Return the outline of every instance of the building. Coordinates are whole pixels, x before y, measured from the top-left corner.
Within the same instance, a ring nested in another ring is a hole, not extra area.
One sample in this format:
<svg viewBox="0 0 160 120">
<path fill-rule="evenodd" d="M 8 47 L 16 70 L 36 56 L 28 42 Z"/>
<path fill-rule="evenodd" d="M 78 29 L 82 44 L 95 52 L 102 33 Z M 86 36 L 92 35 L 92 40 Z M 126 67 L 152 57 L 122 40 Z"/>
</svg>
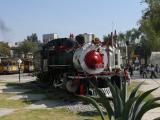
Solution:
<svg viewBox="0 0 160 120">
<path fill-rule="evenodd" d="M 151 57 L 150 55 L 149 63 L 155 65 L 157 64 L 160 65 L 160 52 L 151 52 Z"/>
<path fill-rule="evenodd" d="M 50 34 L 43 34 L 42 39 L 43 39 L 43 43 L 45 43 L 45 44 L 54 39 L 57 39 L 58 38 L 58 34 L 57 33 L 54 33 Z"/>
</svg>

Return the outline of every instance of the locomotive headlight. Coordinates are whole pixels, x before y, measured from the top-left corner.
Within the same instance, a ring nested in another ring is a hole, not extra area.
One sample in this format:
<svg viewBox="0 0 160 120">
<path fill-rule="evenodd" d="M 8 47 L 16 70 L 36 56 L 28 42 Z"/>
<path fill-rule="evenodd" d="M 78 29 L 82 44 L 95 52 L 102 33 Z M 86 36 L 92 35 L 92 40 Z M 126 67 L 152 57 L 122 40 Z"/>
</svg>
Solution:
<svg viewBox="0 0 160 120">
<path fill-rule="evenodd" d="M 104 67 L 103 64 L 104 66 L 103 58 L 103 54 L 101 54 L 101 53 L 94 50 L 89 51 L 85 56 L 85 60 L 84 58 L 85 64 L 86 64 L 88 68 L 92 69 L 103 68 Z"/>
<path fill-rule="evenodd" d="M 90 74 L 96 74 L 102 72 L 105 68 L 107 66 L 108 60 L 107 54 L 104 48 L 100 46 L 97 46 L 93 44 L 89 44 L 89 43 L 83 46 L 83 47 L 76 50 L 75 53 L 73 57 L 73 61 L 74 65 L 77 70 L 82 72 L 86 72 Z"/>
</svg>

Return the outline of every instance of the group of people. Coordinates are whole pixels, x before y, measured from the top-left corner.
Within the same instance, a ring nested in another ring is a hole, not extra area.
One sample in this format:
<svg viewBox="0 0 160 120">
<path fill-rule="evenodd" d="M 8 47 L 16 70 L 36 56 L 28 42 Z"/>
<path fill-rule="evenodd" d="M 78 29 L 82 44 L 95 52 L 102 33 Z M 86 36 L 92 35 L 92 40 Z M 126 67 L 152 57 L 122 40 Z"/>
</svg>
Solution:
<svg viewBox="0 0 160 120">
<path fill-rule="evenodd" d="M 139 70 L 140 74 L 143 78 L 148 78 L 149 76 L 152 80 L 152 78 L 157 78 L 159 73 L 160 73 L 160 68 L 158 64 L 154 65 L 153 64 L 145 65 L 143 64 L 136 68 L 134 65 L 135 64 L 129 64 L 127 67 L 131 77 L 133 76 L 133 71 L 135 70 Z"/>
<path fill-rule="evenodd" d="M 154 65 L 153 64 L 149 65 L 141 65 L 140 68 L 140 75 L 144 76 L 143 77 L 143 78 L 147 78 L 148 76 L 146 75 L 150 74 L 150 78 L 157 78 L 158 73 L 160 72 L 160 68 L 158 64 Z"/>
</svg>

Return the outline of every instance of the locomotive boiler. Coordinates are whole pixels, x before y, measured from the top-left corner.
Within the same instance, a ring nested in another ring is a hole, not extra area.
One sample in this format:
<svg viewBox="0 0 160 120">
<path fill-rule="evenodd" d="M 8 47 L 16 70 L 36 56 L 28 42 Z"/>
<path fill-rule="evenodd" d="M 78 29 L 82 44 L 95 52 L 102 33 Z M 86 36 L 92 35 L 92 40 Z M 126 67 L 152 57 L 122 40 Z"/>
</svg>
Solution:
<svg viewBox="0 0 160 120">
<path fill-rule="evenodd" d="M 67 91 L 72 92 L 76 92 L 79 94 L 91 94 L 93 93 L 92 88 L 89 81 L 91 81 L 100 88 L 106 88 L 105 80 L 111 80 L 111 77 L 115 74 L 114 71 L 110 71 L 109 69 L 112 61 L 112 55 L 115 59 L 115 53 L 113 56 L 113 51 L 109 49 L 110 48 L 99 41 L 85 42 L 84 38 L 81 36 L 77 36 L 76 39 L 66 38 L 61 38 L 53 40 L 49 42 L 43 46 L 43 50 L 41 52 L 41 74 L 46 72 L 48 80 L 47 78 L 46 82 L 47 82 L 52 86 L 57 87 L 61 87 L 67 89 Z M 115 64 L 118 60 L 114 60 L 116 61 Z"/>
</svg>

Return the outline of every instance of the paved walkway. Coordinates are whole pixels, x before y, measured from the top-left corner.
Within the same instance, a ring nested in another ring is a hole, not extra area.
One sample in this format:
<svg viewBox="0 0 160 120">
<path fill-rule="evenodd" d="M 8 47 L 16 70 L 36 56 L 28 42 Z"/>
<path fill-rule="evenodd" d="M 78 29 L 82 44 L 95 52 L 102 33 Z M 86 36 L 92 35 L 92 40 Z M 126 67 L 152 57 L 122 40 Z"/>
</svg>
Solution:
<svg viewBox="0 0 160 120">
<path fill-rule="evenodd" d="M 2 108 L 0 108 L 0 116 L 2 116 L 10 114 L 16 110 L 14 109 Z"/>
<path fill-rule="evenodd" d="M 19 83 L 19 74 L 12 74 L 10 75 L 0 75 L 0 82 L 2 82 L 7 83 L 5 82 L 9 83 L 12 82 L 10 83 L 16 82 L 14 83 Z M 36 77 L 28 76 L 28 73 L 24 73 L 20 74 L 20 82 L 23 83 L 33 81 L 37 80 L 36 79 Z"/>
</svg>

